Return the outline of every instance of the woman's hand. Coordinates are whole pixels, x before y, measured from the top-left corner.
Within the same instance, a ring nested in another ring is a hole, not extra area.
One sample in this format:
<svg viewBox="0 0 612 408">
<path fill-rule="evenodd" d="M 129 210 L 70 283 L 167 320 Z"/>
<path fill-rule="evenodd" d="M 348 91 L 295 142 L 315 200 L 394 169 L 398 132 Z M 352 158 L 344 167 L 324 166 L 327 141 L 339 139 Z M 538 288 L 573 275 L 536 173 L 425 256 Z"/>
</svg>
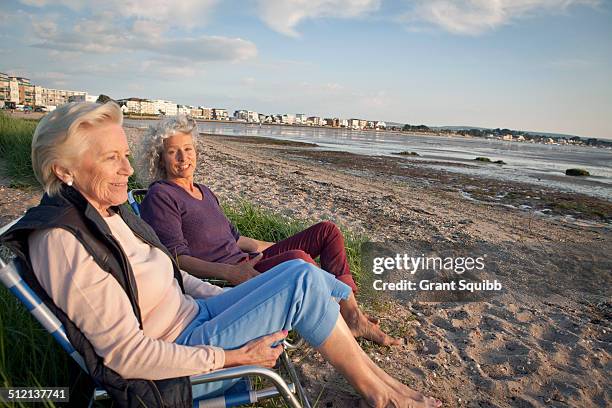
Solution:
<svg viewBox="0 0 612 408">
<path fill-rule="evenodd" d="M 225 363 L 224 367 L 229 367 L 241 365 L 255 365 L 270 368 L 274 367 L 278 358 L 283 351 L 283 345 L 279 344 L 273 347 L 272 345 L 281 341 L 287 336 L 288 332 L 283 330 L 251 341 L 240 348 L 235 350 L 225 350 Z"/>
<path fill-rule="evenodd" d="M 232 266 L 232 269 L 229 274 L 227 274 L 226 280 L 230 282 L 233 285 L 237 285 L 259 275 L 261 273 L 254 269 L 254 265 L 260 260 L 263 255 L 260 253 L 255 257 Z"/>
</svg>

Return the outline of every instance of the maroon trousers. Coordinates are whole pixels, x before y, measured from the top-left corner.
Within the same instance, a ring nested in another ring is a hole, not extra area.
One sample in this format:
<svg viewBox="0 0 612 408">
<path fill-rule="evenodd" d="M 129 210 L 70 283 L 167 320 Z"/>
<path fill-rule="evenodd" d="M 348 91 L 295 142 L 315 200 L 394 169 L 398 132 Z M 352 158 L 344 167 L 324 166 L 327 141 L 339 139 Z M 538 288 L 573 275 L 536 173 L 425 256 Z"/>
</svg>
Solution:
<svg viewBox="0 0 612 408">
<path fill-rule="evenodd" d="M 271 246 L 263 251 L 263 257 L 254 267 L 257 271 L 264 272 L 283 262 L 294 259 L 301 259 L 318 266 L 314 259 L 320 257 L 321 268 L 334 275 L 337 279 L 350 286 L 355 294 L 358 290 L 350 271 L 344 246 L 344 239 L 342 234 L 335 224 L 329 221 L 325 221 L 314 225 L 294 235 Z"/>
</svg>

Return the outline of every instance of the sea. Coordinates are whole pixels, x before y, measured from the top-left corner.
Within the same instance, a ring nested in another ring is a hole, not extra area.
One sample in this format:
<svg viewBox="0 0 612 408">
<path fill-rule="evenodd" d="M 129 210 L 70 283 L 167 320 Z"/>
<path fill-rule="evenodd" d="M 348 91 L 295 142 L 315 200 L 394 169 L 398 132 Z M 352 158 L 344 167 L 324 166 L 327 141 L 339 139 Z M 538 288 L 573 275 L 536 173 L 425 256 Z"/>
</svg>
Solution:
<svg viewBox="0 0 612 408">
<path fill-rule="evenodd" d="M 199 132 L 221 135 L 261 137 L 313 143 L 319 145 L 315 149 L 342 151 L 365 155 L 399 157 L 395 153 L 405 151 L 416 152 L 420 156 L 406 156 L 405 160 L 431 168 L 481 177 L 523 182 L 564 191 L 584 194 L 612 201 L 612 149 L 567 145 L 550 145 L 477 138 L 425 135 L 386 131 L 364 131 L 335 128 L 265 125 L 230 122 L 198 122 Z M 566 176 L 564 171 L 569 168 L 583 168 L 592 175 L 587 177 Z M 473 161 L 477 157 L 487 157 L 493 160 L 502 160 L 505 165 L 483 164 Z M 130 126 L 147 127 L 151 121 L 126 119 L 125 123 Z M 469 167 L 453 165 L 455 163 L 477 164 Z"/>
</svg>

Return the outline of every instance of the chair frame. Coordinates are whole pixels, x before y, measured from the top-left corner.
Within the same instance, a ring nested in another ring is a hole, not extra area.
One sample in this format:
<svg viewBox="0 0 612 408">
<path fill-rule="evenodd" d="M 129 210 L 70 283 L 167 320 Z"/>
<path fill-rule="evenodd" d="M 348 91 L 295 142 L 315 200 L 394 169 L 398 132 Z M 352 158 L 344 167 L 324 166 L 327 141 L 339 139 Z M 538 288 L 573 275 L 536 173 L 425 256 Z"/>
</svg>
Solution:
<svg viewBox="0 0 612 408">
<path fill-rule="evenodd" d="M 277 372 L 260 366 L 241 366 L 216 370 L 209 373 L 192 376 L 190 378 L 192 386 L 205 383 L 237 378 L 262 377 L 270 381 L 274 386 L 261 390 L 251 390 L 242 395 L 238 395 L 239 404 L 231 405 L 225 405 L 225 396 L 205 399 L 194 399 L 194 408 L 215 407 L 224 406 L 228 407 L 250 403 L 254 403 L 262 399 L 281 396 L 289 408 L 311 408 L 305 393 L 294 368 L 285 350 L 280 359 L 293 383 L 288 384 Z M 0 280 L 13 295 L 17 297 L 30 313 L 47 331 L 82 369 L 85 373 L 89 373 L 82 357 L 74 348 L 67 337 L 64 327 L 59 320 L 21 277 L 22 262 L 13 259 L 6 263 L 0 257 Z M 103 388 L 96 388 L 90 401 L 90 406 L 96 401 L 109 398 L 106 392 Z M 1 235 L 20 219 L 17 219 L 0 229 Z"/>
</svg>

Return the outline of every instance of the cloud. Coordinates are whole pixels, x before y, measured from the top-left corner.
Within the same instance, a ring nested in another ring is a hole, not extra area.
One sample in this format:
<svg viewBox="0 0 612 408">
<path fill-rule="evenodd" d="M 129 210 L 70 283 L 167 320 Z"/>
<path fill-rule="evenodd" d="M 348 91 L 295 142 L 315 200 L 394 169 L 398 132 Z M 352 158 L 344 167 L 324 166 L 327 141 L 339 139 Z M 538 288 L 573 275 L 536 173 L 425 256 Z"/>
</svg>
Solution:
<svg viewBox="0 0 612 408">
<path fill-rule="evenodd" d="M 85 2 L 77 0 L 19 0 L 25 5 L 42 8 L 50 5 L 63 6 L 75 11 L 93 14 L 107 14 L 114 17 L 130 18 L 157 22 L 168 26 L 179 27 L 186 26 L 191 27 L 202 24 L 210 15 L 219 0 L 183 0 L 175 2 L 164 0 L 92 0 Z"/>
<path fill-rule="evenodd" d="M 570 7 L 576 5 L 584 5 L 594 7 L 598 6 L 601 2 L 600 0 L 416 0 L 412 10 L 400 17 L 400 21 L 406 22 L 410 25 L 423 23 L 441 28 L 451 33 L 466 35 L 477 35 L 511 22 L 516 19 L 544 12 L 564 12 Z"/>
<path fill-rule="evenodd" d="M 235 62 L 245 60 L 257 56 L 257 49 L 254 43 L 240 38 L 231 38 L 220 36 L 201 36 L 196 38 L 162 39 L 158 41 L 152 41 L 145 39 L 135 42 L 135 50 L 142 49 L 157 53 L 167 57 L 174 57 L 185 60 L 202 62 L 219 61 L 230 61 Z"/>
<path fill-rule="evenodd" d="M 294 29 L 303 19 L 324 18 L 353 18 L 362 16 L 379 9 L 382 0 L 259 0 L 259 7 L 258 8 L 260 17 L 269 27 L 278 32 L 293 37 L 299 37 L 299 33 Z"/>
<path fill-rule="evenodd" d="M 256 82 L 255 78 L 251 77 L 245 77 L 240 80 L 241 85 L 250 87 L 256 84 Z"/>
<path fill-rule="evenodd" d="M 83 2 L 78 0 L 18 0 L 23 4 L 28 6 L 37 7 L 42 8 L 40 7 L 45 7 L 49 5 L 58 5 L 65 6 L 74 10 L 80 10 L 83 6 Z"/>
<path fill-rule="evenodd" d="M 248 59 L 257 56 L 257 48 L 253 42 L 239 38 L 232 38 L 220 36 L 205 36 L 174 38 L 162 34 L 156 25 L 145 22 L 135 23 L 130 29 L 118 25 L 103 16 L 96 19 L 81 19 L 68 29 L 59 29 L 59 24 L 51 20 L 41 19 L 45 22 L 33 22 L 32 26 L 35 39 L 32 46 L 56 52 L 61 52 L 99 54 L 134 52 L 142 51 L 154 54 L 159 58 L 174 59 L 181 63 L 192 62 L 228 61 L 234 62 Z"/>
</svg>

